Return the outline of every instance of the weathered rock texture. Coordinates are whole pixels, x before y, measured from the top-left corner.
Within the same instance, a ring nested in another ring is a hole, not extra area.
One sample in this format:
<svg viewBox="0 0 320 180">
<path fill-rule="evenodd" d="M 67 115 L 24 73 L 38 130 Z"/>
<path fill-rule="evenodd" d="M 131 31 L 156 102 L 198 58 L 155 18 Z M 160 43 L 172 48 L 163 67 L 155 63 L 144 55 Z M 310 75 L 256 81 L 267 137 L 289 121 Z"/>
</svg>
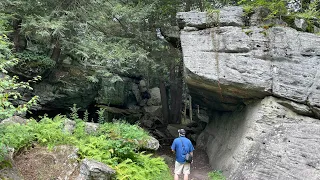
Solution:
<svg viewBox="0 0 320 180">
<path fill-rule="evenodd" d="M 114 178 L 115 172 L 115 171 L 108 166 L 100 162 L 99 162 L 92 160 L 84 159 L 81 164 L 80 169 L 80 173 L 76 180 L 111 180 L 113 176 Z"/>
<path fill-rule="evenodd" d="M 215 113 L 207 127 L 198 139 L 198 145 L 205 147 L 210 160 L 210 163 L 214 169 L 222 170 L 229 179 L 269 179 L 301 179 L 316 180 L 320 179 L 320 121 L 317 119 L 301 116 L 280 104 L 284 100 L 279 100 L 273 97 L 267 97 L 261 101 L 254 103 L 239 111 L 227 113 Z"/>
<path fill-rule="evenodd" d="M 9 148 L 5 147 L 8 154 L 4 156 L 4 160 L 1 162 L 0 163 L 0 179 L 3 180 L 1 179 L 7 180 L 5 179 L 15 180 L 19 180 L 23 179 L 21 174 L 18 169 L 14 163 L 13 158 L 14 149 L 13 148 Z M 3 148 L 2 146 L 1 148 Z"/>
<path fill-rule="evenodd" d="M 300 103 L 309 105 L 313 111 L 317 111 L 317 107 L 320 107 L 320 37 L 314 34 L 302 32 L 296 30 L 288 27 L 264 27 L 254 26 L 243 28 L 244 20 L 244 14 L 241 7 L 229 7 L 210 15 L 192 12 L 178 14 L 179 23 L 181 28 L 185 27 L 181 32 L 181 42 L 183 53 L 183 57 L 186 70 L 186 81 L 196 104 L 202 104 L 218 110 L 227 111 L 231 111 L 236 109 L 241 105 L 246 104 L 248 100 L 260 98 L 270 95 L 281 97 Z"/>
<path fill-rule="evenodd" d="M 66 180 L 68 179 L 73 180 L 78 173 L 79 175 L 77 168 L 79 164 L 78 161 L 79 157 L 78 156 L 78 148 L 72 146 L 64 145 L 54 147 L 51 152 L 45 147 L 38 146 L 34 148 L 29 149 L 28 151 L 24 151 L 16 157 L 14 159 L 14 163 L 17 167 L 23 177 L 22 179 L 27 179 L 25 180 L 34 179 L 57 179 Z"/>
<path fill-rule="evenodd" d="M 287 23 L 280 19 L 264 20 L 269 12 L 262 8 L 258 8 L 250 17 L 246 17 L 241 7 L 227 7 L 209 14 L 204 13 L 186 12 L 177 14 L 178 24 L 181 29 L 180 35 L 185 69 L 185 78 L 194 104 L 208 110 L 207 128 L 197 137 L 197 146 L 206 149 L 212 168 L 222 170 L 228 179 L 299 179 L 320 180 L 320 120 L 320 37 L 314 34 L 302 32 L 292 28 L 286 27 Z M 303 26 L 296 22 L 294 26 L 298 29 L 303 30 Z M 268 27 L 271 22 L 282 26 Z"/>
</svg>

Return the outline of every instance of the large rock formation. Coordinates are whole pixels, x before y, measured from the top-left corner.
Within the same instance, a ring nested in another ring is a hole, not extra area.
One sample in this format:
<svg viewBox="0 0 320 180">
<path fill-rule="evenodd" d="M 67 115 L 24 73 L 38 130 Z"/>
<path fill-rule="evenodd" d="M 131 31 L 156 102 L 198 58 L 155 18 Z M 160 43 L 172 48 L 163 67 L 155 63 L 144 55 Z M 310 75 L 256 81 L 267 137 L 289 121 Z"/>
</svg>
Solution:
<svg viewBox="0 0 320 180">
<path fill-rule="evenodd" d="M 256 12 L 247 18 L 241 7 L 227 7 L 209 14 L 192 12 L 177 13 L 178 24 L 181 29 L 180 35 L 185 69 L 185 78 L 194 104 L 207 109 L 209 118 L 207 127 L 199 136 L 197 142 L 198 147 L 205 148 L 210 159 L 210 163 L 214 169 L 222 170 L 229 179 L 320 179 L 319 133 L 320 125 L 320 71 L 320 37 L 314 34 L 298 31 L 287 26 L 295 27 L 279 19 L 265 20 L 261 15 L 265 16 L 269 12 L 262 8 L 257 8 Z M 270 23 L 279 25 L 271 27 Z"/>
<path fill-rule="evenodd" d="M 222 170 L 228 179 L 296 179 L 301 179 L 316 180 L 320 178 L 320 130 L 320 120 L 299 115 L 284 106 L 280 105 L 284 101 L 271 97 L 267 97 L 261 101 L 252 104 L 241 110 L 233 112 L 223 113 L 215 112 L 207 127 L 198 138 L 198 146 L 205 147 L 211 164 L 214 169 Z"/>
<path fill-rule="evenodd" d="M 314 34 L 302 32 L 296 30 L 288 27 L 275 26 L 270 28 L 267 25 L 262 27 L 258 26 L 243 27 L 245 18 L 241 18 L 244 14 L 241 7 L 228 7 L 212 14 L 198 13 L 191 12 L 178 14 L 180 25 L 185 28 L 181 31 L 181 42 L 183 53 L 183 57 L 186 69 L 186 81 L 191 92 L 198 104 L 205 102 L 206 105 L 218 110 L 227 111 L 231 111 L 253 99 L 262 98 L 268 95 L 272 95 L 285 98 L 297 102 L 310 105 L 316 113 L 320 104 L 320 83 L 319 79 L 320 55 L 320 37 Z"/>
</svg>

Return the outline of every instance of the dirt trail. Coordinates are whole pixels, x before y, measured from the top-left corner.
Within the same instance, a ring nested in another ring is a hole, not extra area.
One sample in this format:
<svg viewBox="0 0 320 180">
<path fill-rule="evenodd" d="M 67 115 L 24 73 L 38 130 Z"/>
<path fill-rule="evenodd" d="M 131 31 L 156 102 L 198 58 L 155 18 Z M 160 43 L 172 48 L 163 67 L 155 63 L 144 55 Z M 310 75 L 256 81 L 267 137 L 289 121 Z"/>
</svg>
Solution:
<svg viewBox="0 0 320 180">
<path fill-rule="evenodd" d="M 208 180 L 208 173 L 212 170 L 209 164 L 209 160 L 207 155 L 204 150 L 199 149 L 195 148 L 194 155 L 194 161 L 191 165 L 191 174 L 189 177 L 190 180 Z M 170 159 L 174 162 L 167 162 L 170 168 L 173 175 L 174 169 L 174 164 L 175 156 L 171 151 L 170 146 L 163 146 L 159 148 L 159 150 L 155 153 L 160 156 L 165 156 L 170 157 Z M 179 178 L 182 179 L 182 176 Z"/>
</svg>

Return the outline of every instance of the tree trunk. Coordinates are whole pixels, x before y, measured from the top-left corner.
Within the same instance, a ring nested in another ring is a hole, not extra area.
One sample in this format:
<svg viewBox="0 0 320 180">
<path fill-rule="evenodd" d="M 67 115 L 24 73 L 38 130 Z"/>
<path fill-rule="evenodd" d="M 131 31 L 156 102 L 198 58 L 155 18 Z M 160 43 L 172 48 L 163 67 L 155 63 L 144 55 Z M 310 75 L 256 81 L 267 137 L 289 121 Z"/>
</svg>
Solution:
<svg viewBox="0 0 320 180">
<path fill-rule="evenodd" d="M 190 121 L 192 122 L 193 113 L 192 108 L 192 98 L 190 94 L 189 96 L 189 113 Z"/>
<path fill-rule="evenodd" d="M 170 118 L 170 123 L 178 124 L 181 123 L 181 119 L 182 101 L 182 92 L 183 94 L 182 79 L 183 65 L 182 61 L 180 62 L 179 63 L 178 70 L 176 70 L 176 68 L 175 63 L 172 63 L 170 73 L 170 80 L 171 84 L 170 89 L 171 99 Z"/>
<path fill-rule="evenodd" d="M 164 81 L 160 81 L 160 85 L 161 101 L 162 105 L 163 119 L 164 125 L 168 125 L 169 119 L 169 110 L 168 101 L 166 89 Z"/>
<path fill-rule="evenodd" d="M 176 80 L 175 75 L 176 77 L 175 68 L 175 64 L 172 62 L 170 69 L 170 119 L 169 123 L 177 123 L 174 112 L 176 108 Z"/>
<path fill-rule="evenodd" d="M 181 123 L 181 118 L 182 102 L 183 86 L 183 62 L 184 61 L 180 60 L 179 65 L 177 76 L 177 86 L 176 103 L 176 108 L 175 112 L 177 121 L 177 123 Z"/>
<path fill-rule="evenodd" d="M 61 47 L 58 37 L 55 41 L 55 45 L 52 53 L 51 58 L 53 60 L 58 64 L 59 64 L 59 60 L 61 52 Z"/>
<path fill-rule="evenodd" d="M 24 46 L 20 44 L 21 42 L 20 36 L 20 32 L 22 20 L 17 18 L 16 17 L 13 21 L 13 39 L 14 47 L 14 51 L 17 52 L 21 51 L 23 47 Z"/>
</svg>

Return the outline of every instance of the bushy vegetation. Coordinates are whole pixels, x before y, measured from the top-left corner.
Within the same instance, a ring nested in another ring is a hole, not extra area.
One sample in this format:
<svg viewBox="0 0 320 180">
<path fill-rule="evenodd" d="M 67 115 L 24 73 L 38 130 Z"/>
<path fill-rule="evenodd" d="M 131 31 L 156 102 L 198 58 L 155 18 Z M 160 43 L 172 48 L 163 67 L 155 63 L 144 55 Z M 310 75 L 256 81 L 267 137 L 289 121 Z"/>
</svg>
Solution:
<svg viewBox="0 0 320 180">
<path fill-rule="evenodd" d="M 30 68 L 39 69 L 44 70 L 52 68 L 56 65 L 56 62 L 51 59 L 44 53 L 42 53 L 30 51 L 25 50 L 25 51 L 17 53 L 15 53 L 15 56 L 20 59 L 19 63 L 19 67 L 17 67 L 21 70 L 25 70 L 26 68 Z M 38 73 L 42 73 L 40 72 L 35 72 Z M 39 71 L 41 70 L 37 70 Z"/>
<path fill-rule="evenodd" d="M 221 171 L 213 171 L 208 173 L 208 178 L 209 176 L 210 180 L 226 180 L 226 179 L 223 175 Z"/>
<path fill-rule="evenodd" d="M 18 113 L 22 113 L 26 112 L 28 108 L 35 104 L 36 104 L 38 97 L 34 97 L 25 103 L 23 104 L 14 104 L 13 102 L 21 98 L 20 90 L 27 89 L 32 90 L 29 83 L 37 80 L 41 77 L 36 77 L 28 82 L 22 82 L 18 81 L 18 77 L 14 76 L 12 77 L 8 75 L 8 71 L 6 69 L 11 67 L 17 64 L 18 60 L 12 53 L 10 46 L 12 45 L 9 39 L 6 34 L 8 33 L 6 30 L 7 21 L 5 19 L 5 15 L 0 13 L 0 71 L 0 121 L 13 115 Z"/>
<path fill-rule="evenodd" d="M 37 143 L 43 146 L 48 146 L 50 149 L 57 145 L 68 144 L 73 145 L 79 148 L 79 155 L 81 159 L 86 158 L 93 159 L 104 163 L 115 169 L 117 173 L 117 179 L 125 180 L 126 179 L 134 180 L 149 179 L 170 179 L 171 177 L 168 167 L 161 158 L 155 158 L 150 155 L 139 151 L 139 150 L 145 140 L 146 141 L 148 137 L 147 133 L 137 125 L 131 125 L 125 122 L 121 121 L 114 123 L 103 123 L 96 133 L 88 135 L 85 131 L 85 122 L 78 119 L 76 121 L 76 128 L 72 134 L 63 131 L 64 122 L 66 118 L 58 114 L 55 118 L 51 119 L 47 117 L 43 117 L 39 123 L 34 120 L 30 120 L 26 125 L 14 124 L 1 125 L 0 138 L 1 139 L 0 150 L 0 160 L 3 160 L 4 148 L 1 148 L 4 145 L 20 150 L 24 148 L 28 148 L 32 143 Z"/>
<path fill-rule="evenodd" d="M 242 0 L 237 3 L 244 6 L 244 8 L 245 12 L 249 14 L 253 12 L 254 10 L 254 8 L 263 7 L 271 11 L 268 17 L 266 18 L 271 18 L 278 17 L 282 15 L 286 15 L 287 12 L 286 1 L 280 0 L 253 0 L 255 1 L 247 0 Z"/>
</svg>

